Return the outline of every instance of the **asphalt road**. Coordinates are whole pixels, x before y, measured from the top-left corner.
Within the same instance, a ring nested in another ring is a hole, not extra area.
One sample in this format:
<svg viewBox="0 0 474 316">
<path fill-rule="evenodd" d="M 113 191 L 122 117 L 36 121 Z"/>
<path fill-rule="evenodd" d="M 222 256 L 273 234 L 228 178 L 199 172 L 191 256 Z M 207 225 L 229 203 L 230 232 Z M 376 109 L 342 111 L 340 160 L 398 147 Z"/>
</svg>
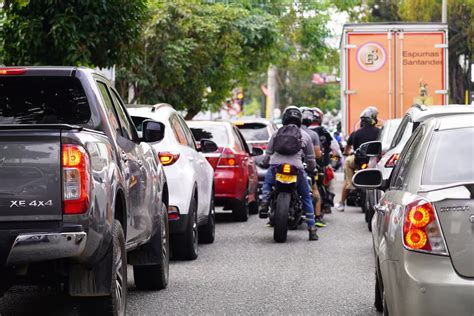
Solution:
<svg viewBox="0 0 474 316">
<path fill-rule="evenodd" d="M 239 314 L 256 314 L 355 315 L 377 315 L 373 308 L 374 292 L 374 267 L 371 240 L 363 215 L 359 209 L 347 207 L 344 213 L 333 212 L 325 217 L 329 226 L 318 230 L 320 241 L 309 242 L 307 230 L 303 228 L 289 232 L 287 243 L 275 244 L 272 238 L 273 230 L 264 226 L 266 222 L 253 215 L 247 223 L 233 223 L 229 214 L 218 214 L 218 223 L 215 243 L 211 245 L 200 245 L 199 259 L 191 262 L 172 262 L 170 269 L 170 283 L 168 289 L 157 292 L 145 292 L 134 289 L 133 278 L 129 279 L 128 315 Z M 52 291 L 43 291 L 30 287 L 14 287 L 0 301 L 0 315 L 78 315 L 78 300 L 69 298 Z M 340 180 L 335 188 L 340 189 Z M 342 174 L 336 176 L 341 180 Z"/>
</svg>

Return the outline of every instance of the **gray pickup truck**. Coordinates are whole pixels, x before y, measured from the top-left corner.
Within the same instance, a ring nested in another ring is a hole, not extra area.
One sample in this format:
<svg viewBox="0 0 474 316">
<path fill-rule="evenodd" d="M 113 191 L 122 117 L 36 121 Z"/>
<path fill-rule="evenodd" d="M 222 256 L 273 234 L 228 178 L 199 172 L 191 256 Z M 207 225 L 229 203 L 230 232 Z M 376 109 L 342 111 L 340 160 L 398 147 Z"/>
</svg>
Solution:
<svg viewBox="0 0 474 316">
<path fill-rule="evenodd" d="M 154 290 L 165 288 L 168 282 L 169 258 L 167 202 L 168 196 L 166 179 L 156 154 L 148 143 L 162 140 L 165 126 L 149 119 L 144 124 L 143 137 L 139 138 L 136 130 L 118 94 L 104 76 L 90 69 L 70 67 L 35 67 L 13 68 L 0 68 L 0 296 L 13 285 L 21 283 L 57 286 L 68 292 L 71 296 L 94 297 L 85 300 L 85 306 L 93 307 L 93 313 L 102 314 L 124 315 L 126 311 L 127 283 L 127 264 L 133 265 L 135 283 L 138 288 Z"/>
</svg>

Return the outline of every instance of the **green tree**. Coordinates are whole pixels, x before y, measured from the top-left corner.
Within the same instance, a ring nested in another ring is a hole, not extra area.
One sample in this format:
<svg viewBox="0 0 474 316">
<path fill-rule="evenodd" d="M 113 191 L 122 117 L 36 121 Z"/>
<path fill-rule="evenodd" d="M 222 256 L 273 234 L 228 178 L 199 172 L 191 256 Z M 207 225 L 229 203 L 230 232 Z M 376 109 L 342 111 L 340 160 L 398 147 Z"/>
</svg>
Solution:
<svg viewBox="0 0 474 316">
<path fill-rule="evenodd" d="M 187 110 L 187 118 L 191 118 L 201 110 L 218 108 L 229 94 L 232 88 L 241 82 L 245 82 L 250 72 L 265 69 L 277 38 L 277 31 L 274 18 L 260 10 L 249 10 L 241 7 L 227 6 L 220 4 L 203 4 L 182 1 L 152 3 L 152 16 L 141 39 L 141 53 L 131 67 L 120 67 L 119 72 L 119 89 L 125 95 L 131 86 L 133 90 L 132 102 L 149 103 L 168 102 L 180 110 Z"/>
<path fill-rule="evenodd" d="M 146 14 L 146 5 L 145 0 L 70 0 L 66 1 L 58 0 L 5 0 L 0 2 L 1 13 L 0 18 L 0 63 L 8 65 L 86 65 L 104 67 L 113 65 L 117 63 L 127 63 L 133 56 L 135 42 L 141 31 L 141 24 Z"/>
</svg>

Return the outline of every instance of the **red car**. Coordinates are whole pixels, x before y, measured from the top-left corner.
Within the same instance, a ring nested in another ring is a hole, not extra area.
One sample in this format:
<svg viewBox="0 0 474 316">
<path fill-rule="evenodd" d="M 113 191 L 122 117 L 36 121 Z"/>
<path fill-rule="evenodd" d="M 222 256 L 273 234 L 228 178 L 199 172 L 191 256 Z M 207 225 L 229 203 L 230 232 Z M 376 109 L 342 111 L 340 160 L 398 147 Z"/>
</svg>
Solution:
<svg viewBox="0 0 474 316">
<path fill-rule="evenodd" d="M 218 145 L 218 149 L 215 153 L 205 154 L 207 159 L 214 169 L 215 201 L 216 205 L 224 206 L 224 210 L 231 209 L 235 220 L 242 221 L 247 221 L 249 213 L 258 213 L 258 175 L 256 166 L 253 156 L 264 154 L 262 150 L 258 148 L 250 149 L 239 130 L 229 122 L 221 121 L 217 122 L 211 121 L 189 121 L 188 124 L 192 131 L 196 141 L 198 142 L 202 139 L 208 139 L 213 141 Z"/>
</svg>

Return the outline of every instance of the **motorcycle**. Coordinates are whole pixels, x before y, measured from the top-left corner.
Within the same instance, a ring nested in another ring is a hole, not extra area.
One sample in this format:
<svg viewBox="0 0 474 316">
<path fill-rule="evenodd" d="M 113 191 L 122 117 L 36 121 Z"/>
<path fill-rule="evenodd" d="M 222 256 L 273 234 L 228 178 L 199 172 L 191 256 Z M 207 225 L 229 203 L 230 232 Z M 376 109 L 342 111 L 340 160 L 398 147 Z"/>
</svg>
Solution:
<svg viewBox="0 0 474 316">
<path fill-rule="evenodd" d="M 317 184 L 319 193 L 321 198 L 321 207 L 322 215 L 331 213 L 331 209 L 334 205 L 334 200 L 335 194 L 329 191 L 329 181 L 334 178 L 334 173 L 331 167 L 327 166 L 323 168 L 318 168 L 318 171 L 315 176 L 315 180 Z"/>
<path fill-rule="evenodd" d="M 354 188 L 349 191 L 346 204 L 349 206 L 361 207 L 364 214 L 367 210 L 366 191 L 358 188 Z M 362 145 L 354 152 L 355 158 L 356 171 L 367 169 L 370 157 L 366 156 L 366 151 L 367 147 Z"/>
<path fill-rule="evenodd" d="M 275 185 L 269 197 L 269 219 L 274 228 L 274 233 L 273 237 L 276 242 L 282 243 L 286 241 L 288 229 L 296 229 L 303 221 L 303 203 L 297 191 L 297 176 L 298 170 L 293 166 L 289 164 L 283 164 L 278 166 L 275 178 Z"/>
</svg>

